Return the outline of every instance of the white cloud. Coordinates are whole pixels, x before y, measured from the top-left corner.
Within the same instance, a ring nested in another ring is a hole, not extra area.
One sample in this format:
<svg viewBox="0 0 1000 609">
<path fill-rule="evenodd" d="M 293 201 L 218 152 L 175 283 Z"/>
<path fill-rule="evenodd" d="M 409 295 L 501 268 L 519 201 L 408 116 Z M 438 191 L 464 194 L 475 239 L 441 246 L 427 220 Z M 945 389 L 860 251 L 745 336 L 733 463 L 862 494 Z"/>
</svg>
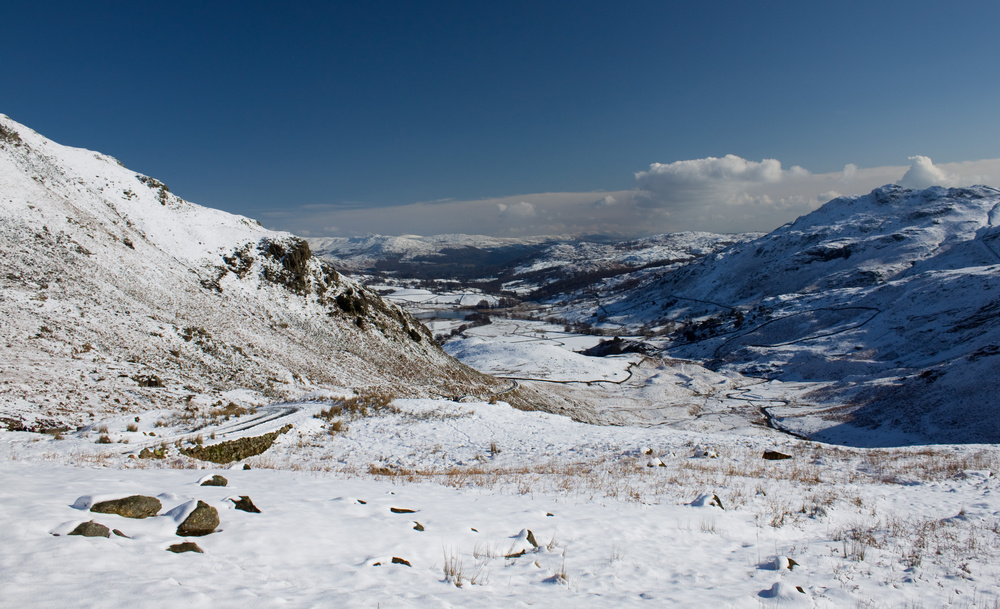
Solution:
<svg viewBox="0 0 1000 609">
<path fill-rule="evenodd" d="M 935 166 L 930 158 L 920 155 L 909 157 L 912 162 L 908 170 L 898 182 L 899 185 L 908 188 L 921 189 L 933 186 L 951 186 L 956 185 L 958 181 L 957 177 L 948 174 L 940 168 Z"/>
<path fill-rule="evenodd" d="M 842 173 L 841 182 L 847 184 L 853 183 L 857 179 L 858 171 L 858 166 L 851 163 L 845 165 Z"/>
<path fill-rule="evenodd" d="M 520 201 L 512 205 L 502 203 L 498 203 L 499 212 L 498 216 L 501 218 L 534 218 L 537 214 L 535 207 L 532 203 L 525 201 Z"/>
<path fill-rule="evenodd" d="M 709 157 L 702 159 L 676 161 L 668 164 L 652 163 L 649 169 L 635 174 L 637 188 L 643 193 L 649 205 L 653 207 L 670 207 L 676 204 L 685 204 L 695 201 L 722 198 L 733 199 L 750 184 L 767 184 L 781 181 L 785 173 L 776 159 L 765 159 L 760 162 L 749 161 L 734 155 L 727 155 L 721 158 Z"/>
<path fill-rule="evenodd" d="M 796 186 L 808 183 L 814 175 L 797 165 L 785 170 L 777 159 L 751 161 L 731 154 L 721 158 L 711 157 L 665 164 L 653 163 L 648 170 L 636 174 L 637 197 L 641 206 L 666 212 L 670 224 L 688 230 L 701 230 L 723 232 L 736 232 L 771 229 L 783 223 L 788 215 L 806 213 L 819 205 L 815 198 L 818 191 L 804 192 Z"/>
<path fill-rule="evenodd" d="M 377 208 L 354 204 L 347 206 L 313 205 L 263 214 L 268 226 L 305 235 L 326 226 L 326 235 L 352 236 L 375 233 L 395 235 L 408 233 L 425 234 L 463 233 L 502 236 L 603 234 L 629 237 L 644 234 L 693 230 L 716 232 L 769 231 L 815 209 L 836 196 L 865 194 L 878 187 L 897 182 L 905 186 L 922 187 L 934 183 L 945 185 L 998 184 L 1000 159 L 934 165 L 927 157 L 912 157 L 910 165 L 863 168 L 847 163 L 842 171 L 814 174 L 800 167 L 783 168 L 779 160 L 767 159 L 757 162 L 731 155 L 721 158 L 709 158 L 650 165 L 649 170 L 635 174 L 635 189 L 611 192 L 545 193 L 469 201 L 450 200 Z"/>
</svg>

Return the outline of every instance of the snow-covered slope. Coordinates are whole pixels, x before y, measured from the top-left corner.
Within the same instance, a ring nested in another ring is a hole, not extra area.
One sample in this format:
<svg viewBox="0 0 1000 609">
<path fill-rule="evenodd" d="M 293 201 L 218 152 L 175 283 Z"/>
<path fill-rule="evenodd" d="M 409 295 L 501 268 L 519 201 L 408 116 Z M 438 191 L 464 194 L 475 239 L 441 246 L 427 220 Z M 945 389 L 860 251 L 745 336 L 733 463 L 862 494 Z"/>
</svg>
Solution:
<svg viewBox="0 0 1000 609">
<path fill-rule="evenodd" d="M 260 401 L 296 395 L 317 385 L 351 388 L 373 388 L 402 395 L 486 395 L 497 382 L 458 363 L 438 349 L 426 328 L 396 306 L 338 274 L 331 266 L 312 256 L 307 243 L 288 234 L 268 231 L 255 221 L 183 201 L 158 180 L 132 172 L 112 158 L 92 151 L 61 146 L 0 114 L 0 323 L 4 352 L 0 367 L 0 414 L 8 426 L 31 428 L 77 426 L 96 412 L 139 411 L 155 407 L 180 407 L 187 396 L 205 394 L 228 400 L 227 391 L 240 390 Z"/>
<path fill-rule="evenodd" d="M 1000 378 L 1000 214 L 1000 191 L 984 186 L 955 189 L 935 187 L 918 192 L 891 185 L 864 196 L 837 198 L 818 210 L 754 241 L 738 244 L 686 266 L 657 281 L 620 295 L 603 309 L 612 319 L 631 324 L 650 323 L 671 334 L 670 353 L 707 360 L 746 373 L 792 380 L 832 381 L 834 385 L 813 398 L 836 409 L 826 411 L 827 419 L 796 419 L 797 409 L 784 409 L 785 424 L 820 438 L 844 440 L 856 425 L 896 435 L 869 434 L 867 442 L 879 443 L 918 439 L 942 442 L 1000 440 L 1000 421 L 995 416 L 995 379 Z"/>
</svg>

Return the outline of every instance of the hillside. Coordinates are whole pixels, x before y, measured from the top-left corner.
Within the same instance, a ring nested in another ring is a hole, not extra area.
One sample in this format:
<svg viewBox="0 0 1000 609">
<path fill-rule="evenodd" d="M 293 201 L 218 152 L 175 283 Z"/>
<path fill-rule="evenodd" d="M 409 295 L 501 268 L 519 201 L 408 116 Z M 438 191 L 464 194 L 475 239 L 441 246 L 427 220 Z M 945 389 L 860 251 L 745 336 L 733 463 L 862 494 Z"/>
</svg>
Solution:
<svg viewBox="0 0 1000 609">
<path fill-rule="evenodd" d="M 312 255 L 308 243 L 291 235 L 266 230 L 254 220 L 195 205 L 175 196 L 161 181 L 129 170 L 109 156 L 57 144 L 0 114 L 0 323 L 5 354 L 0 366 L 0 418 L 11 429 L 75 428 L 104 413 L 183 407 L 192 400 L 269 402 L 324 388 L 356 389 L 414 396 L 486 395 L 503 384 L 464 366 L 442 352 L 422 324 Z"/>
<path fill-rule="evenodd" d="M 837 198 L 816 211 L 755 240 L 734 245 L 637 288 L 609 296 L 602 310 L 610 320 L 630 326 L 651 325 L 668 338 L 665 349 L 672 355 L 704 360 L 712 367 L 783 380 L 822 382 L 825 387 L 806 397 L 820 409 L 778 408 L 784 426 L 823 439 L 854 442 L 856 429 L 864 429 L 862 442 L 879 444 L 915 441 L 954 442 L 994 442 L 1000 440 L 1000 424 L 994 416 L 994 379 L 1000 378 L 1000 229 L 1000 191 L 989 187 L 911 190 L 892 185 L 878 189 L 866 196 Z M 577 314 L 597 315 L 594 309 Z"/>
</svg>

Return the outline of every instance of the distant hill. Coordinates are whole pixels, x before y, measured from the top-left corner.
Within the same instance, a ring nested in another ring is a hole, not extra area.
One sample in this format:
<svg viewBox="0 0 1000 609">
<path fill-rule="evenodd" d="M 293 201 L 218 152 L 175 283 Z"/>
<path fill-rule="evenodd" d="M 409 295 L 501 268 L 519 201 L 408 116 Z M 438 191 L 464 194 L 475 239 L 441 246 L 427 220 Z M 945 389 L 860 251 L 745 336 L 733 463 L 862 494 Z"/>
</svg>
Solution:
<svg viewBox="0 0 1000 609">
<path fill-rule="evenodd" d="M 667 267 L 688 261 L 758 235 L 724 235 L 688 232 L 662 235 L 627 241 L 609 241 L 598 236 L 573 238 L 546 236 L 519 238 L 500 238 L 473 235 L 401 236 L 373 236 L 353 238 L 313 238 L 308 241 L 317 255 L 350 272 L 415 279 L 459 281 L 493 293 L 510 292 L 537 299 L 561 293 L 603 278 L 616 277 L 647 269 Z"/>
</svg>

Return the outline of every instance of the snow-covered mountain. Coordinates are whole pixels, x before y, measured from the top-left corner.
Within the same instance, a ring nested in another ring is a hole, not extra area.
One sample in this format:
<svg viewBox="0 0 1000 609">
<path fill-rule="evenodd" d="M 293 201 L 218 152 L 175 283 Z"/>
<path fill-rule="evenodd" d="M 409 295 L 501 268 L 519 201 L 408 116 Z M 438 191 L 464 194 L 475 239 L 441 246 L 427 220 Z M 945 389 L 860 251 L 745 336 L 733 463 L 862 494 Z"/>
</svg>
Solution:
<svg viewBox="0 0 1000 609">
<path fill-rule="evenodd" d="M 344 270 L 361 271 L 372 270 L 388 263 L 409 263 L 414 265 L 440 263 L 450 255 L 459 252 L 483 252 L 497 254 L 507 253 L 511 259 L 560 239 L 555 237 L 503 238 L 477 235 L 448 234 L 431 236 L 407 235 L 396 236 L 374 235 L 359 237 L 321 237 L 307 239 L 316 255 L 335 261 Z"/>
<path fill-rule="evenodd" d="M 95 152 L 62 146 L 0 114 L 0 322 L 4 353 L 0 368 L 0 414 L 8 426 L 33 428 L 75 426 L 97 413 L 181 407 L 192 394 L 232 399 L 236 390 L 263 400 L 292 396 L 318 387 L 369 388 L 401 395 L 485 395 L 497 382 L 462 365 L 438 349 L 427 329 L 395 305 L 337 273 L 332 266 L 312 256 L 308 243 L 291 235 L 267 230 L 254 220 L 202 207 L 178 198 L 159 180 L 130 171 L 112 158 Z"/>
<path fill-rule="evenodd" d="M 506 291 L 537 298 L 605 278 L 618 277 L 646 269 L 667 267 L 685 262 L 759 235 L 755 234 L 733 235 L 689 232 L 654 236 L 630 241 L 609 242 L 597 237 L 568 238 L 557 236 L 542 236 L 522 238 L 501 238 L 474 235 L 400 236 L 373 236 L 354 238 L 313 238 L 308 241 L 316 254 L 346 271 L 370 274 L 386 273 L 403 278 L 456 280 L 495 293 Z"/>
<path fill-rule="evenodd" d="M 784 424 L 819 438 L 839 439 L 841 426 L 880 429 L 880 434 L 869 434 L 874 443 L 919 439 L 940 442 L 994 442 L 1000 440 L 1000 420 L 996 416 L 996 383 L 1000 373 L 1000 190 L 988 187 L 912 190 L 890 185 L 864 196 L 839 198 L 761 238 L 736 245 L 685 266 L 657 280 L 609 299 L 602 309 L 610 320 L 630 325 L 651 324 L 670 336 L 669 353 L 709 361 L 711 365 L 786 380 L 826 381 L 830 385 L 810 397 L 827 407 L 824 420 L 798 417 L 802 409 L 783 408 Z"/>
</svg>

